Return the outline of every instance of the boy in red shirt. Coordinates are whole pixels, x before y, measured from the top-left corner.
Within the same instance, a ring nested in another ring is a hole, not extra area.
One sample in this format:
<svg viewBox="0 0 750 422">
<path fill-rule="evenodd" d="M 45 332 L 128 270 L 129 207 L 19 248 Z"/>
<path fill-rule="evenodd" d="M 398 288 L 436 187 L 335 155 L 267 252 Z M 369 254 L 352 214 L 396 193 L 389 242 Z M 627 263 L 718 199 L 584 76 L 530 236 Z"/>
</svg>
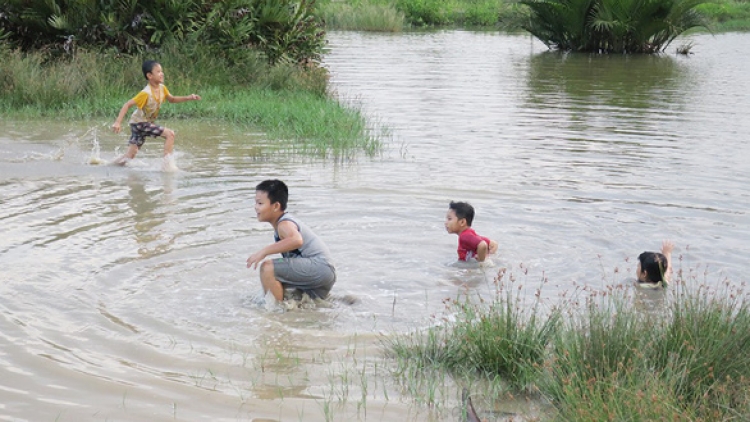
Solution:
<svg viewBox="0 0 750 422">
<path fill-rule="evenodd" d="M 494 254 L 498 248 L 498 243 L 486 237 L 480 236 L 471 228 L 475 212 L 473 207 L 469 204 L 465 202 L 452 202 L 449 205 L 449 209 L 446 216 L 445 227 L 448 233 L 457 234 L 459 237 L 458 249 L 457 249 L 459 261 L 468 261 L 473 259 L 479 262 L 483 262 L 489 254 Z"/>
</svg>

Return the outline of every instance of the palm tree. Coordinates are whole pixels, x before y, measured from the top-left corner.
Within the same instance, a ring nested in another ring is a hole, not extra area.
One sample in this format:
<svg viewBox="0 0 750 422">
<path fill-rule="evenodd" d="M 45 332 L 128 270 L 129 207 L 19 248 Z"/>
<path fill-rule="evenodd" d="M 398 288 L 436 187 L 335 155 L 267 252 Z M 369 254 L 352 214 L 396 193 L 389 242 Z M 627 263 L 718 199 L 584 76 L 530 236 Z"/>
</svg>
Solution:
<svg viewBox="0 0 750 422">
<path fill-rule="evenodd" d="M 689 29 L 696 27 L 707 27 L 705 18 L 695 10 L 696 6 L 707 2 L 704 0 L 520 0 L 531 9 L 531 17 L 523 27 L 551 48 L 567 51 L 601 52 L 612 53 L 656 53 L 664 51 L 677 36 Z"/>
</svg>

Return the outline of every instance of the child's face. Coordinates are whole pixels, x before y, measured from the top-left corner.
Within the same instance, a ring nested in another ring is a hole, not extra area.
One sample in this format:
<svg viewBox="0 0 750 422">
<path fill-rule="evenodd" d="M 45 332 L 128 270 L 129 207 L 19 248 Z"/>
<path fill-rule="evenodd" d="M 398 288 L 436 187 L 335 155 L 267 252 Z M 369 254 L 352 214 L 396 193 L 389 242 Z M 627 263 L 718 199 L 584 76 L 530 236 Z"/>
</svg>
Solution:
<svg viewBox="0 0 750 422">
<path fill-rule="evenodd" d="M 446 215 L 445 223 L 445 227 L 447 232 L 453 234 L 458 234 L 465 228 L 465 224 L 466 220 L 464 219 L 458 219 L 456 215 L 454 210 L 449 209 Z"/>
<path fill-rule="evenodd" d="M 150 83 L 158 84 L 162 84 L 164 81 L 164 73 L 161 64 L 157 64 L 152 68 L 151 72 L 147 73 L 147 78 Z"/>
<path fill-rule="evenodd" d="M 277 217 L 278 210 L 280 209 L 280 204 L 277 202 L 272 204 L 268 196 L 267 192 L 261 191 L 256 191 L 255 206 L 255 211 L 259 222 L 268 222 L 273 223 Z"/>
<path fill-rule="evenodd" d="M 646 272 L 642 270 L 640 261 L 638 263 L 636 271 L 636 277 L 639 282 L 646 282 L 647 280 L 647 274 Z"/>
</svg>

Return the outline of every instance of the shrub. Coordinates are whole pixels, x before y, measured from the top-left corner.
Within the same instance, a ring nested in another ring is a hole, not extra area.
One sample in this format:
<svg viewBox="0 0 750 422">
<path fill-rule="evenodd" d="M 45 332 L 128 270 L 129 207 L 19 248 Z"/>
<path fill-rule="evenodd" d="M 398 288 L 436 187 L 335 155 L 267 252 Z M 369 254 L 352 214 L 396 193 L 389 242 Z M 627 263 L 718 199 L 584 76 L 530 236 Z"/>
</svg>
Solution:
<svg viewBox="0 0 750 422">
<path fill-rule="evenodd" d="M 523 27 L 551 48 L 569 51 L 601 52 L 612 53 L 660 53 L 679 35 L 689 29 L 706 25 L 705 19 L 694 9 L 705 0 L 520 0 L 531 9 L 531 18 Z"/>
<path fill-rule="evenodd" d="M 325 40 L 322 22 L 315 14 L 314 0 L 141 0 L 119 1 L 77 0 L 8 0 L 0 6 L 0 35 L 16 46 L 26 51 L 44 48 L 68 52 L 77 46 L 113 49 L 118 52 L 132 54 L 137 52 L 152 51 L 172 41 L 198 43 L 214 46 L 230 55 L 243 55 L 237 51 L 253 48 L 262 52 L 271 64 L 282 61 L 300 63 L 319 62 Z"/>
</svg>

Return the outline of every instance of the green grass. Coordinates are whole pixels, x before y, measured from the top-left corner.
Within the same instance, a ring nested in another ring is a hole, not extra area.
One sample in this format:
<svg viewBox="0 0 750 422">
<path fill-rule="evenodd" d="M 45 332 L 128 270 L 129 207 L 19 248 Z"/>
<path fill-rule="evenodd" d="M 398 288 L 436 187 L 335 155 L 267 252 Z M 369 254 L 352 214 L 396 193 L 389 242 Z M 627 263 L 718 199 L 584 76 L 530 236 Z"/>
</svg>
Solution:
<svg viewBox="0 0 750 422">
<path fill-rule="evenodd" d="M 397 32 L 409 27 L 447 27 L 492 28 L 515 31 L 522 30 L 522 24 L 529 18 L 529 11 L 527 7 L 510 0 L 324 0 L 319 3 L 320 11 L 329 30 L 351 30 Z M 714 31 L 737 31 L 750 30 L 750 2 L 742 0 L 715 0 L 699 6 L 695 9 L 705 15 Z"/>
<path fill-rule="evenodd" d="M 701 286 L 693 276 L 685 280 L 681 275 L 665 294 L 664 309 L 654 312 L 638 308 L 632 286 L 616 287 L 603 292 L 581 291 L 557 310 L 542 309 L 538 300 L 524 301 L 517 286 L 498 277 L 498 293 L 491 303 L 454 301 L 448 305 L 448 316 L 438 324 L 416 333 L 398 336 L 388 341 L 387 348 L 398 363 L 397 377 L 419 379 L 419 371 L 408 371 L 413 367 L 442 372 L 463 383 L 470 378 L 494 382 L 498 376 L 513 390 L 538 393 L 554 407 L 544 415 L 544 420 L 577 421 L 642 421 L 669 420 L 714 421 L 749 420 L 750 414 L 750 296 L 740 289 L 723 285 Z M 440 392 L 440 385 L 430 388 Z"/>
<path fill-rule="evenodd" d="M 545 358 L 545 351 L 552 337 L 557 332 L 560 322 L 560 311 L 556 310 L 543 314 L 538 300 L 531 305 L 523 302 L 524 298 L 512 283 L 507 284 L 502 281 L 505 273 L 501 271 L 496 279 L 496 295 L 492 301 L 474 303 L 468 298 L 453 301 L 447 305 L 454 319 L 447 323 L 434 326 L 425 331 L 390 339 L 387 347 L 399 361 L 420 367 L 441 369 L 455 374 L 476 373 L 491 377 L 501 377 L 513 388 L 521 390 L 536 381 L 536 376 Z"/>
<path fill-rule="evenodd" d="M 213 52 L 191 50 L 186 47 L 169 47 L 154 57 L 163 64 L 166 76 L 165 83 L 173 95 L 200 94 L 203 101 L 164 105 L 159 120 L 190 118 L 221 120 L 263 131 L 287 150 L 319 156 L 347 157 L 363 152 L 369 155 L 377 154 L 383 145 L 373 133 L 361 111 L 355 107 L 346 106 L 328 94 L 328 75 L 324 68 L 303 69 L 292 65 L 270 66 L 261 58 L 250 53 L 241 62 L 232 62 Z M 52 58 L 42 52 L 29 53 L 0 49 L 0 59 L 4 64 L 0 70 L 0 113 L 9 117 L 50 117 L 69 118 L 108 117 L 114 120 L 123 104 L 147 84 L 140 69 L 144 56 L 124 56 L 81 50 L 73 57 Z"/>
<path fill-rule="evenodd" d="M 520 29 L 522 20 L 528 16 L 528 12 L 514 2 L 505 0 L 326 0 L 320 3 L 320 8 L 328 29 L 397 32 L 409 27 L 443 27 L 447 26 L 513 29 Z"/>
<path fill-rule="evenodd" d="M 397 10 L 393 3 L 350 3 L 335 1 L 331 1 L 321 7 L 323 16 L 327 29 L 334 30 L 357 30 L 377 32 L 400 32 L 405 26 L 405 17 L 402 11 Z"/>
</svg>

